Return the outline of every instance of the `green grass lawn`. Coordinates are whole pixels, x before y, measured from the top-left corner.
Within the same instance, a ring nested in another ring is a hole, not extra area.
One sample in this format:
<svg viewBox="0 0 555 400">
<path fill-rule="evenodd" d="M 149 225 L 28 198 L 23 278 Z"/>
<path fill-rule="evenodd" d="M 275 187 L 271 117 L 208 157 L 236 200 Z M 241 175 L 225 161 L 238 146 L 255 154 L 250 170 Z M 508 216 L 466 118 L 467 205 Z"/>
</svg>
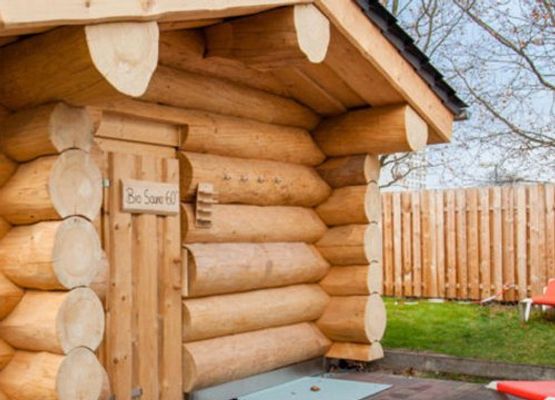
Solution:
<svg viewBox="0 0 555 400">
<path fill-rule="evenodd" d="M 396 299 L 385 299 L 388 315 L 388 326 L 383 343 L 385 348 L 398 348 L 416 350 L 423 350 L 457 356 L 508 362 L 555 366 L 555 319 L 543 319 L 537 314 L 533 314 L 527 325 L 520 322 L 517 306 L 504 306 L 496 305 L 484 307 L 472 304 L 460 304 L 456 302 L 432 303 L 425 301 L 412 301 Z"/>
</svg>

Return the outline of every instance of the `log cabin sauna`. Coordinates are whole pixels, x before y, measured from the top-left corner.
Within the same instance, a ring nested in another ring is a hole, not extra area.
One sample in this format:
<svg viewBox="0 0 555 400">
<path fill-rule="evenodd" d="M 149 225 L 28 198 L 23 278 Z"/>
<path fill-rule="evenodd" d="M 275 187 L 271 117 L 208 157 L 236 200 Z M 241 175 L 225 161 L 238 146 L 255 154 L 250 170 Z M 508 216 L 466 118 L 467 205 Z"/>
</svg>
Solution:
<svg viewBox="0 0 555 400">
<path fill-rule="evenodd" d="M 463 104 L 378 4 L 345 0 L 253 0 L 80 2 L 61 0 L 49 2 L 6 0 L 0 3 L 0 400 L 180 399 L 184 396 L 320 357 L 368 361 L 384 356 L 380 343 L 387 321 L 381 296 L 382 282 L 379 177 L 379 154 L 422 150 L 426 144 L 448 142 L 454 118 L 463 112 Z"/>
</svg>

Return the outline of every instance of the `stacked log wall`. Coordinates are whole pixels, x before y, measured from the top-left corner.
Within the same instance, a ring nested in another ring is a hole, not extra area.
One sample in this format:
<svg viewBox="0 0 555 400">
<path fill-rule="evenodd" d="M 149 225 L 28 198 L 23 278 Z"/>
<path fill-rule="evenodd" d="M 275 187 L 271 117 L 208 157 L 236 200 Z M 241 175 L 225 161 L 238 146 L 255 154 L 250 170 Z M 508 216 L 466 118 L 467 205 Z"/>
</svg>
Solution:
<svg viewBox="0 0 555 400">
<path fill-rule="evenodd" d="M 63 103 L 53 103 L 9 113 L 0 113 L 0 397 L 13 400 L 42 399 L 100 399 L 106 382 L 105 373 L 94 352 L 103 339 L 105 316 L 101 301 L 88 286 L 95 278 L 101 266 L 101 243 L 93 223 L 99 212 L 102 196 L 101 176 L 90 154 L 93 137 L 93 125 L 84 109 L 71 107 Z"/>
<path fill-rule="evenodd" d="M 326 234 L 316 243 L 316 247 L 331 265 L 330 270 L 320 282 L 320 286 L 332 297 L 316 324 L 320 329 L 333 343 L 326 356 L 330 358 L 347 359 L 359 361 L 372 361 L 383 357 L 383 350 L 380 344 L 386 325 L 385 307 L 381 298 L 383 276 L 381 246 L 381 204 L 378 184 L 379 174 L 379 161 L 377 156 L 368 154 L 354 154 L 341 157 L 330 157 L 316 169 L 333 189 L 331 196 L 316 208 L 316 212 L 328 226 Z"/>
<path fill-rule="evenodd" d="M 184 265 L 188 286 L 184 291 L 183 312 L 183 336 L 184 384 L 186 392 L 227 382 L 324 355 L 331 343 L 314 323 L 323 313 L 330 299 L 318 283 L 330 267 L 313 245 L 325 234 L 327 227 L 313 209 L 329 197 L 332 190 L 313 168 L 325 158 L 307 132 L 300 128 L 263 124 L 252 121 L 212 116 L 210 124 L 190 124 L 183 138 L 181 153 L 182 238 L 187 261 Z M 211 184 L 214 192 L 209 198 L 210 205 L 203 224 L 198 215 L 199 185 Z M 205 134 L 215 128 L 217 135 Z M 218 347 L 217 357 L 212 351 Z"/>
</svg>

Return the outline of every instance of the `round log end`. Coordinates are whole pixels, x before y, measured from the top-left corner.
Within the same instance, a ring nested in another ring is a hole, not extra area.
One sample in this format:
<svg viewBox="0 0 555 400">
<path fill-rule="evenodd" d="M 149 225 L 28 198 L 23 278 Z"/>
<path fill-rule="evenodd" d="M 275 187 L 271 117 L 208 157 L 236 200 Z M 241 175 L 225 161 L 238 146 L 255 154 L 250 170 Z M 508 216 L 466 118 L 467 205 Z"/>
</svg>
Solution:
<svg viewBox="0 0 555 400">
<path fill-rule="evenodd" d="M 146 91 L 158 63 L 158 54 L 159 32 L 157 22 L 123 22 L 121 23 L 110 23 L 86 26 L 85 31 L 91 58 L 96 68 L 113 87 L 123 94 L 134 97 L 142 96 Z"/>
<path fill-rule="evenodd" d="M 298 43 L 301 50 L 307 57 L 310 62 L 315 63 L 320 63 L 325 59 L 330 41 L 331 33 L 329 20 L 320 11 L 317 7 L 311 4 L 295 5 L 294 14 L 294 20 Z"/>
<path fill-rule="evenodd" d="M 198 376 L 198 372 L 196 367 L 196 363 L 192 353 L 187 346 L 184 346 L 182 354 L 183 364 L 183 390 L 186 394 L 190 392 L 197 386 Z"/>
<path fill-rule="evenodd" d="M 59 400 L 98 400 L 102 393 L 104 382 L 104 370 L 93 352 L 85 348 L 76 348 L 69 353 L 64 359 L 61 364 L 56 379 L 56 390 Z"/>
<path fill-rule="evenodd" d="M 100 211 L 102 199 L 102 176 L 100 171 L 89 154 L 81 150 L 68 150 L 60 155 L 56 161 L 52 169 L 49 181 L 49 188 L 51 200 L 54 208 L 62 218 L 77 215 L 85 217 L 90 220 L 94 220 Z"/>
<path fill-rule="evenodd" d="M 102 266 L 102 252 L 100 240 L 93 224 L 83 218 L 77 217 L 70 217 L 61 224 L 57 231 L 52 253 L 53 267 L 56 276 L 58 280 L 64 287 L 69 289 L 81 286 L 88 286 L 97 276 Z"/>
<path fill-rule="evenodd" d="M 11 312 L 16 306 L 20 301 L 24 294 L 23 290 L 14 284 L 2 273 L 0 273 L 0 320 L 1 320 L 11 313 Z"/>
<path fill-rule="evenodd" d="M 13 357 L 15 352 L 13 348 L 7 343 L 4 340 L 0 339 L 0 370 L 1 370 L 10 362 Z"/>
<path fill-rule="evenodd" d="M 382 239 L 381 228 L 378 223 L 371 223 L 366 226 L 364 237 L 364 251 L 367 263 L 371 263 L 376 262 L 382 263 Z"/>
<path fill-rule="evenodd" d="M 405 107 L 406 140 L 409 147 L 412 151 L 419 151 L 424 149 L 427 143 L 429 134 L 428 130 L 428 126 L 426 122 L 410 107 Z"/>
<path fill-rule="evenodd" d="M 387 321 L 387 317 L 385 305 L 380 295 L 374 294 L 369 296 L 366 306 L 365 319 L 365 327 L 366 335 L 369 341 L 372 342 L 380 341 L 382 339 L 385 332 Z"/>
<path fill-rule="evenodd" d="M 93 122 L 84 108 L 71 107 L 63 103 L 59 103 L 55 107 L 51 115 L 49 122 L 49 130 L 52 143 L 58 152 L 73 148 L 81 149 L 87 152 L 89 152 L 93 144 L 93 135 L 94 129 Z"/>
<path fill-rule="evenodd" d="M 94 292 L 88 288 L 80 288 L 71 290 L 61 306 L 56 319 L 56 328 L 59 341 L 62 349 L 64 353 L 68 353 L 73 349 L 79 347 L 85 347 L 93 351 L 97 349 L 101 342 L 104 334 L 105 317 L 102 304 Z"/>
<path fill-rule="evenodd" d="M 379 187 L 376 182 L 370 182 L 367 186 L 364 199 L 364 204 L 366 220 L 371 223 L 379 223 L 381 219 L 381 196 Z"/>
<path fill-rule="evenodd" d="M 0 153 L 0 186 L 1 186 L 8 181 L 10 177 L 14 174 L 17 167 L 17 164 L 3 154 Z"/>
</svg>

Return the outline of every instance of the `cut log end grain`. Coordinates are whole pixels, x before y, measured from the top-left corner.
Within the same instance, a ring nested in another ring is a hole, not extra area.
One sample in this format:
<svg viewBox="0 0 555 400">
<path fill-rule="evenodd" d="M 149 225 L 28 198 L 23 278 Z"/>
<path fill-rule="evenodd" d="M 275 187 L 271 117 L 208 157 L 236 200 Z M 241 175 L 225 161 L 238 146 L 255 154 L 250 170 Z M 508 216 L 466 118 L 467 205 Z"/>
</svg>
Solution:
<svg viewBox="0 0 555 400">
<path fill-rule="evenodd" d="M 89 25 L 85 27 L 86 40 L 92 61 L 96 68 L 109 83 L 120 92 L 128 96 L 137 97 L 143 95 L 158 64 L 158 53 L 159 31 L 157 22 L 120 22 L 94 25 Z"/>
<path fill-rule="evenodd" d="M 212 183 L 218 195 L 218 203 L 238 203 L 254 205 L 284 205 L 312 207 L 324 201 L 329 195 L 331 190 L 312 168 L 300 165 L 264 160 L 250 160 L 206 154 L 186 152 L 182 152 L 180 156 L 181 176 L 181 193 L 183 201 L 192 201 L 196 195 L 199 183 Z"/>
<path fill-rule="evenodd" d="M 382 242 L 381 229 L 379 225 L 374 223 L 366 225 L 347 225 L 335 227 L 328 229 L 324 236 L 315 245 L 324 258 L 333 265 L 362 265 L 376 262 L 381 265 L 382 261 Z"/>
<path fill-rule="evenodd" d="M 103 380 L 103 369 L 96 357 L 90 350 L 83 348 L 76 348 L 66 356 L 42 352 L 35 353 L 33 352 L 17 351 L 12 360 L 0 373 L 0 388 L 11 400 L 34 400 L 38 399 L 45 400 L 98 400 L 102 390 Z"/>
<path fill-rule="evenodd" d="M 331 35 L 330 22 L 318 8 L 312 4 L 294 5 L 294 23 L 297 35 L 297 39 L 300 50 L 304 53 L 309 61 L 313 63 L 320 63 L 325 59 L 329 45 Z"/>
<path fill-rule="evenodd" d="M 398 152 L 417 151 L 424 149 L 428 139 L 428 125 L 409 105 L 401 104 L 354 111 L 326 120 L 318 127 L 314 133 L 315 140 L 326 155 L 333 156 L 344 156 L 356 154 L 386 154 Z"/>
<path fill-rule="evenodd" d="M 332 267 L 324 278 L 320 283 L 323 289 L 329 294 L 335 296 L 366 295 L 376 293 L 380 294 L 382 292 L 383 280 L 383 272 L 381 263 L 373 263 L 368 265 L 354 266 L 346 266 Z"/>
<path fill-rule="evenodd" d="M 71 217 L 62 221 L 43 222 L 32 225 L 19 226 L 12 229 L 0 242 L 0 263 L 3 272 L 7 277 L 20 286 L 30 288 L 47 290 L 58 289 L 68 289 L 89 285 L 98 273 L 101 263 L 102 252 L 100 240 L 93 224 L 81 217 Z"/>
<path fill-rule="evenodd" d="M 379 156 L 366 154 L 359 155 L 331 158 L 317 167 L 317 171 L 324 180 L 333 188 L 338 188 L 348 186 L 352 186 L 365 185 L 371 182 L 379 182 L 380 167 Z"/>
<path fill-rule="evenodd" d="M 65 218 L 72 215 L 78 215 L 87 218 L 92 221 L 96 218 L 100 209 L 102 200 L 102 177 L 99 169 L 92 158 L 87 154 L 82 151 L 76 150 L 69 150 L 61 155 L 56 162 L 53 167 L 49 182 L 50 191 L 50 196 L 52 200 L 52 205 L 61 217 Z"/>
<path fill-rule="evenodd" d="M 41 156 L 58 154 L 72 148 L 90 151 L 93 141 L 93 123 L 84 108 L 71 107 L 63 103 L 55 103 L 25 110 L 12 114 L 0 124 L 0 129 L 3 134 L 0 140 L 0 151 L 9 157 L 19 162 L 29 161 Z"/>
<path fill-rule="evenodd" d="M 355 224 L 379 223 L 381 219 L 381 200 L 379 188 L 376 182 L 372 182 L 366 185 L 342 187 L 334 190 L 329 198 L 323 203 L 318 206 L 316 210 L 321 219 L 329 226 Z"/>
<path fill-rule="evenodd" d="M 274 328 L 188 343 L 183 346 L 183 379 L 185 392 L 207 387 L 243 378 L 307 360 L 323 355 L 329 348 L 331 343 L 311 322 Z"/>
<path fill-rule="evenodd" d="M 351 343 L 341 342 L 334 342 L 329 350 L 326 354 L 326 358 L 332 358 L 368 362 L 374 361 L 384 358 L 384 353 L 383 348 L 379 342 L 374 342 L 370 344 Z"/>
<path fill-rule="evenodd" d="M 326 308 L 321 318 L 317 321 L 317 325 L 324 334 L 333 341 L 363 343 L 370 343 L 381 340 L 385 331 L 386 325 L 386 310 L 383 301 L 379 295 L 376 294 L 367 296 L 332 297 Z"/>
<path fill-rule="evenodd" d="M 0 370 L 2 370 L 11 360 L 12 359 L 15 352 L 13 348 L 7 343 L 4 340 L 0 339 Z"/>
<path fill-rule="evenodd" d="M 325 292 L 317 285 L 298 285 L 281 288 L 259 290 L 243 293 L 184 300 L 183 305 L 183 342 L 188 342 L 256 330 L 266 328 L 316 320 L 321 316 L 329 300 Z"/>
<path fill-rule="evenodd" d="M 20 301 L 24 293 L 22 289 L 15 285 L 2 273 L 0 273 L 0 320 L 7 316 L 16 306 Z"/>
<path fill-rule="evenodd" d="M 189 296 L 195 297 L 227 293 L 233 293 L 256 289 L 305 283 L 316 282 L 324 276 L 330 266 L 313 246 L 302 243 L 223 243 L 219 244 L 187 244 L 188 261 L 187 263 L 189 287 Z"/>
<path fill-rule="evenodd" d="M 59 156 L 40 157 L 28 163 L 22 164 L 11 178 L 0 190 L 0 214 L 9 222 L 15 225 L 32 223 L 47 220 L 54 220 L 75 215 L 83 216 L 93 221 L 99 213 L 102 199 L 102 177 L 100 171 L 89 154 L 81 150 L 67 150 Z"/>
<path fill-rule="evenodd" d="M 35 351 L 46 351 L 59 354 L 67 353 L 77 347 L 84 347 L 94 350 L 98 347 L 102 339 L 104 331 L 104 312 L 101 302 L 92 290 L 87 288 L 79 288 L 68 292 L 55 292 L 27 291 L 21 301 L 7 318 L 0 322 L 0 336 L 13 347 L 24 350 Z"/>
<path fill-rule="evenodd" d="M 182 204 L 181 220 L 183 243 L 187 243 L 260 242 L 300 242 L 313 243 L 322 237 L 326 231 L 326 226 L 312 209 L 299 207 L 270 206 L 265 207 L 242 205 L 213 205 L 212 210 L 212 224 L 210 228 L 200 228 L 196 226 L 193 206 L 189 204 Z"/>
</svg>

